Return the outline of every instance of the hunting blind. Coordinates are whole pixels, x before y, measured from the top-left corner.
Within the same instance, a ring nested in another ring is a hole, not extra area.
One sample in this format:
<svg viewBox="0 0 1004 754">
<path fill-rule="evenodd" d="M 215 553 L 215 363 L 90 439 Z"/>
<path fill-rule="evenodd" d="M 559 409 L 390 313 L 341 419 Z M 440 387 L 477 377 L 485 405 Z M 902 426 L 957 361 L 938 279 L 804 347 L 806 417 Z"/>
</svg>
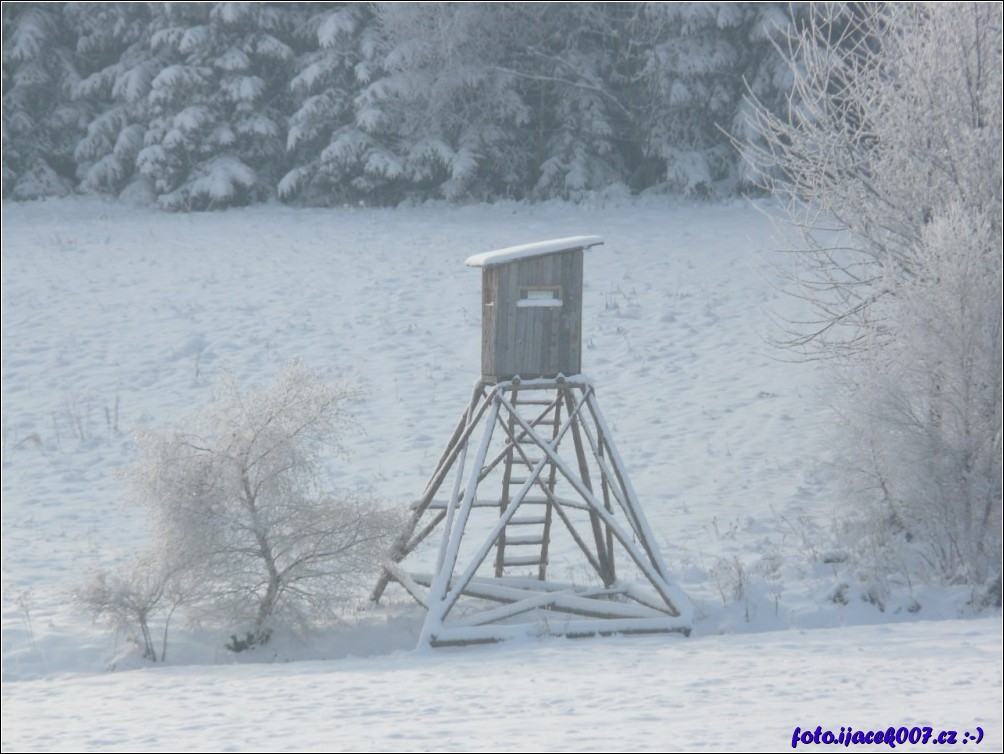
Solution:
<svg viewBox="0 0 1004 754">
<path fill-rule="evenodd" d="M 466 265 L 482 269 L 482 366 L 474 392 L 386 564 L 371 598 L 377 602 L 391 582 L 398 583 L 428 610 L 420 642 L 434 646 L 494 641 L 536 633 L 576 636 L 617 633 L 690 632 L 689 601 L 670 578 L 599 407 L 592 385 L 581 373 L 583 256 L 586 250 L 603 243 L 597 236 L 578 236 L 491 251 L 467 258 Z M 437 531 L 442 535 L 430 571 L 406 569 L 421 544 Z"/>
<path fill-rule="evenodd" d="M 602 243 L 600 237 L 584 236 L 521 246 L 473 256 L 467 259 L 466 265 L 482 268 L 482 380 L 490 384 L 518 376 L 522 378 L 555 377 L 559 374 L 576 375 L 581 371 L 581 341 L 583 262 L 584 250 Z"/>
</svg>

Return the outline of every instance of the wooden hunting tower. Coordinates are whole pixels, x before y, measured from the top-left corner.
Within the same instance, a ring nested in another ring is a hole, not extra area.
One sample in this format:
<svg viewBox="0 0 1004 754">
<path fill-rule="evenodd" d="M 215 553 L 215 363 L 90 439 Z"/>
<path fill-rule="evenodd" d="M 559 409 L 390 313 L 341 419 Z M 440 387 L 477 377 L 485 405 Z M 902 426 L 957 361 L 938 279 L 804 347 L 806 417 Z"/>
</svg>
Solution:
<svg viewBox="0 0 1004 754">
<path fill-rule="evenodd" d="M 433 646 L 504 640 L 515 636 L 544 633 L 571 636 L 617 633 L 690 632 L 688 598 L 672 583 L 589 381 L 581 373 L 583 251 L 603 243 L 597 236 L 578 236 L 492 251 L 467 258 L 466 265 L 482 268 L 482 370 L 470 401 L 421 496 L 412 504 L 412 516 L 389 556 L 371 599 L 378 601 L 391 581 L 399 584 L 428 610 L 420 642 Z M 442 539 L 431 572 L 406 570 L 404 563 L 433 532 L 442 529 Z M 552 579 L 557 567 L 565 582 Z"/>
</svg>

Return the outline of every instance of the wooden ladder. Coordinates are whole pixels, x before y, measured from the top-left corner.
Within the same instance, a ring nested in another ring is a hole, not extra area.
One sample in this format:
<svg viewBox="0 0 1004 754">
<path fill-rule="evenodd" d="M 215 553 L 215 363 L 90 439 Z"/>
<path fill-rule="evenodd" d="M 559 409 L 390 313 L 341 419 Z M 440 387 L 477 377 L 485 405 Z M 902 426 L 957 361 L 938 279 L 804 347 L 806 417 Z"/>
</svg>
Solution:
<svg viewBox="0 0 1004 754">
<path fill-rule="evenodd" d="M 500 534 L 496 544 L 495 577 L 503 577 L 506 568 L 525 568 L 537 566 L 537 579 L 546 580 L 556 472 L 553 462 L 547 462 L 535 482 L 535 494 L 527 494 L 514 515 Z M 540 463 L 543 452 L 510 415 L 508 419 L 509 435 L 517 440 L 506 452 L 500 501 L 500 516 L 505 512 L 514 496 L 525 483 L 533 468 Z M 527 419 L 538 433 L 553 441 L 560 427 L 561 402 L 559 398 L 549 399 L 529 397 L 522 400 L 519 391 L 514 390 L 511 402 L 514 408 L 535 406 L 544 410 L 532 421 Z M 539 391 L 528 391 L 531 397 Z"/>
</svg>

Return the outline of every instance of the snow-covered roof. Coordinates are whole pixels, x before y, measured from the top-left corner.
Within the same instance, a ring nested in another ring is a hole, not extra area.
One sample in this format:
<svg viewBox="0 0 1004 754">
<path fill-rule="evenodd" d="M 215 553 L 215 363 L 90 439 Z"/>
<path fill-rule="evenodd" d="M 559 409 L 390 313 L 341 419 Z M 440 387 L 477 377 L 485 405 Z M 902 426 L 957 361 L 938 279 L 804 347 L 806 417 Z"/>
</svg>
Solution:
<svg viewBox="0 0 1004 754">
<path fill-rule="evenodd" d="M 471 267 L 489 267 L 504 264 L 523 259 L 580 249 L 584 250 L 603 243 L 602 239 L 597 236 L 576 236 L 514 246 L 473 255 L 466 259 L 465 264 Z"/>
</svg>

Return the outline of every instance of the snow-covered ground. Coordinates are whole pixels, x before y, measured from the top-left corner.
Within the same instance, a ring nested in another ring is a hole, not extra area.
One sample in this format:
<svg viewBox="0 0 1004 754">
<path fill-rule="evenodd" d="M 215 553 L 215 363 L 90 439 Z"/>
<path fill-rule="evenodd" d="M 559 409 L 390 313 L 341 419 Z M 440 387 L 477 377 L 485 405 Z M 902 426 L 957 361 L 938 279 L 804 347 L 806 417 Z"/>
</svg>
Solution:
<svg viewBox="0 0 1004 754">
<path fill-rule="evenodd" d="M 607 196 L 584 204 L 310 210 L 268 206 L 216 214 L 170 215 L 94 200 L 65 200 L 3 206 L 2 346 L 3 750 L 381 750 L 579 749 L 790 749 L 793 729 L 924 727 L 958 731 L 958 749 L 1002 749 L 1002 636 L 1000 614 L 967 615 L 966 592 L 896 584 L 879 609 L 850 565 L 830 561 L 839 502 L 831 477 L 825 391 L 813 367 L 784 361 L 763 342 L 774 314 L 798 315 L 797 302 L 777 294 L 764 270 L 772 228 L 758 212 L 743 204 L 681 204 Z M 176 627 L 167 666 L 143 665 L 122 641 L 75 609 L 69 596 L 91 570 L 126 561 L 149 536 L 143 511 L 129 504 L 120 472 L 135 460 L 134 430 L 164 427 L 206 403 L 215 378 L 232 371 L 246 385 L 265 383 L 294 357 L 332 378 L 346 374 L 367 391 L 349 461 L 332 458 L 332 482 L 361 487 L 402 508 L 420 492 L 470 394 L 480 364 L 480 273 L 462 264 L 474 252 L 583 233 L 603 236 L 606 245 L 587 252 L 583 361 L 669 567 L 695 604 L 694 634 L 586 640 L 530 639 L 498 646 L 415 652 L 421 614 L 398 593 L 377 613 L 347 615 L 345 623 L 307 636 L 278 636 L 264 650 L 232 656 L 213 627 Z M 962 740 L 978 726 L 985 732 L 981 743 Z"/>
</svg>

